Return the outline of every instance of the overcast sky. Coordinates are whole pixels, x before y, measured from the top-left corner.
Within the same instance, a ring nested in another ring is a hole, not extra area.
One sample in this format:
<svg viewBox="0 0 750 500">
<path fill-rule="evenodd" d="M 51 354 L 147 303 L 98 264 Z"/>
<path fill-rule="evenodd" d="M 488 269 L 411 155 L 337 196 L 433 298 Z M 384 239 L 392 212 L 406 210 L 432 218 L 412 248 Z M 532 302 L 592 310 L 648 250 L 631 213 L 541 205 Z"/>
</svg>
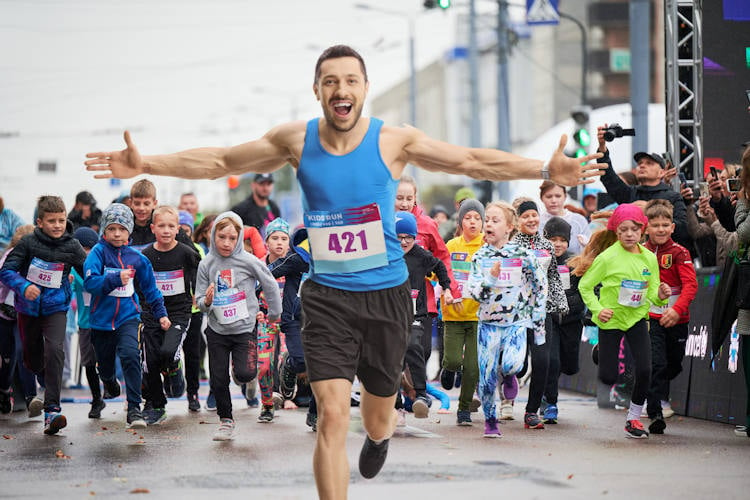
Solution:
<svg viewBox="0 0 750 500">
<path fill-rule="evenodd" d="M 253 138 L 273 125 L 293 118 L 306 119 L 321 112 L 311 90 L 315 60 L 323 48 L 336 43 L 347 43 L 361 51 L 368 65 L 372 97 L 408 76 L 407 43 L 407 14 L 416 15 L 417 60 L 419 67 L 440 56 L 454 41 L 453 12 L 424 11 L 421 0 L 377 0 L 377 7 L 405 13 L 401 17 L 354 8 L 357 2 L 326 0 L 127 0 L 0 0 L 0 132 L 16 132 L 41 139 L 88 135 L 96 131 L 129 129 L 191 134 L 203 130 L 212 130 L 220 136 L 223 130 L 240 128 Z"/>
</svg>

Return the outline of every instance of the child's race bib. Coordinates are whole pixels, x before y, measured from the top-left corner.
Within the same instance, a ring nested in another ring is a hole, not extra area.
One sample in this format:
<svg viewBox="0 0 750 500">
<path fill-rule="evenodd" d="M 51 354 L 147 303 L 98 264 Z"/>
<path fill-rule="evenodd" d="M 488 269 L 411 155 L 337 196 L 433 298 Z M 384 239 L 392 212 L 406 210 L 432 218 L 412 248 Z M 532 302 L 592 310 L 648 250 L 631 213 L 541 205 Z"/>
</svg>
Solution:
<svg viewBox="0 0 750 500">
<path fill-rule="evenodd" d="M 550 250 L 538 249 L 533 250 L 533 251 L 545 273 L 547 272 L 551 263 L 552 257 Z"/>
<path fill-rule="evenodd" d="M 662 315 L 669 308 L 673 307 L 679 298 L 680 297 L 681 289 L 680 287 L 671 287 L 671 295 L 668 299 L 668 303 L 663 306 L 659 306 L 652 304 L 650 308 L 650 313 Z"/>
<path fill-rule="evenodd" d="M 161 292 L 163 296 L 173 296 L 185 293 L 184 272 L 181 268 L 180 270 L 154 272 L 157 287 Z"/>
<path fill-rule="evenodd" d="M 471 266 L 471 256 L 465 252 L 453 252 L 451 255 L 451 266 L 454 278 L 458 289 L 461 293 L 461 298 L 471 298 L 466 285 L 469 277 Z"/>
<path fill-rule="evenodd" d="M 134 290 L 133 279 L 131 278 L 126 285 L 122 286 L 116 288 L 107 295 L 121 298 L 130 297 L 134 294 Z M 126 269 L 109 268 L 105 268 L 105 274 L 119 274 Z M 129 271 L 133 270 L 126 270 Z"/>
<path fill-rule="evenodd" d="M 623 306 L 636 308 L 643 304 L 649 283 L 644 281 L 622 280 L 618 297 L 618 303 Z"/>
<path fill-rule="evenodd" d="M 507 287 L 520 286 L 522 282 L 522 260 L 519 258 L 499 258 L 500 265 L 499 274 L 496 280 L 496 286 L 501 287 Z M 494 265 L 499 260 L 487 260 L 482 262 L 487 274 Z"/>
<path fill-rule="evenodd" d="M 564 290 L 569 290 L 571 286 L 570 277 L 570 270 L 568 266 L 564 265 L 557 265 L 558 271 L 560 276 L 562 284 Z"/>
<path fill-rule="evenodd" d="M 34 257 L 31 262 L 27 274 L 26 279 L 35 284 L 47 288 L 61 288 L 64 269 L 64 263 L 50 263 L 36 257 Z"/>
<path fill-rule="evenodd" d="M 230 324 L 249 317 L 246 299 L 246 295 L 244 291 L 240 291 L 230 294 L 215 295 L 212 305 L 214 313 L 217 319 L 220 324 Z"/>
</svg>

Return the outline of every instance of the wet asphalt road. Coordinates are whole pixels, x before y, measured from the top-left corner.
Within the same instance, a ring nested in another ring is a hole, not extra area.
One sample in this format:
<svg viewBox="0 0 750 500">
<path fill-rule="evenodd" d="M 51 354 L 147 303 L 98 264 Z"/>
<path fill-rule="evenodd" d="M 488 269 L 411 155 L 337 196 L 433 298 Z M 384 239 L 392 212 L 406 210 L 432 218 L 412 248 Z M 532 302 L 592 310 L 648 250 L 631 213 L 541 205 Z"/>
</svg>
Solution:
<svg viewBox="0 0 750 500">
<path fill-rule="evenodd" d="M 362 479 L 355 466 L 363 438 L 358 409 L 353 407 L 347 450 L 352 468 L 349 495 L 350 499 L 437 499 L 532 498 L 547 499 L 578 498 L 698 498 L 750 499 L 750 439 L 734 436 L 733 426 L 675 416 L 668 420 L 666 434 L 645 440 L 625 439 L 623 432 L 625 412 L 597 409 L 595 399 L 572 393 L 560 394 L 560 423 L 541 430 L 525 430 L 521 421 L 525 392 L 522 388 L 515 410 L 516 420 L 502 424 L 502 439 L 484 439 L 482 413 L 473 413 L 474 427 L 455 426 L 456 390 L 452 391 L 452 413 L 439 415 L 432 410 L 429 419 L 416 419 L 409 414 L 406 427 L 397 429 L 384 470 L 373 480 Z M 58 436 L 43 436 L 41 416 L 30 420 L 23 411 L 0 417 L 0 498 L 131 498 L 139 493 L 148 498 L 210 498 L 216 500 L 234 498 L 316 499 L 311 464 L 315 435 L 305 424 L 305 410 L 279 410 L 273 424 L 257 423 L 258 409 L 247 409 L 243 399 L 233 400 L 238 433 L 234 442 L 214 443 L 211 437 L 218 424 L 215 412 L 188 413 L 185 400 L 169 400 L 167 422 L 136 432 L 125 430 L 123 401 L 110 401 L 100 420 L 87 419 L 89 405 L 83 402 L 63 404 L 69 425 Z M 86 391 L 65 391 L 65 396 L 86 399 Z"/>
</svg>

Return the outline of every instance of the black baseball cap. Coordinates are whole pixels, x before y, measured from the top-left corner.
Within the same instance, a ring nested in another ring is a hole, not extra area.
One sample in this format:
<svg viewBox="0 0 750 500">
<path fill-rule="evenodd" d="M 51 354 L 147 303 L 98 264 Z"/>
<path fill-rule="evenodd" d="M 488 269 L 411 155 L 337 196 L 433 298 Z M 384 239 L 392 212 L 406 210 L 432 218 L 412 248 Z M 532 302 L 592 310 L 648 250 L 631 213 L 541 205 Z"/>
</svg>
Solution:
<svg viewBox="0 0 750 500">
<path fill-rule="evenodd" d="M 258 183 L 269 182 L 274 182 L 273 175 L 270 173 L 257 173 L 254 178 L 254 182 Z"/>
<path fill-rule="evenodd" d="M 641 158 L 648 158 L 655 162 L 659 164 L 662 169 L 666 167 L 666 162 L 662 156 L 656 153 L 639 152 L 634 155 L 634 159 L 637 164 Z"/>
</svg>

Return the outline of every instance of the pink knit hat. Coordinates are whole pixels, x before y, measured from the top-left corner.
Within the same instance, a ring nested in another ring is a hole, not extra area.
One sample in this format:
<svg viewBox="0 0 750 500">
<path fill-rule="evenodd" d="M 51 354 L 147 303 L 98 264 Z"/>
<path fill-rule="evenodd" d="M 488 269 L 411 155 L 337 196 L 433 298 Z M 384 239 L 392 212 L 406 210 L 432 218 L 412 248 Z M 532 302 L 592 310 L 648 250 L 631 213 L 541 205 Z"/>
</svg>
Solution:
<svg viewBox="0 0 750 500">
<path fill-rule="evenodd" d="M 612 215 L 608 220 L 607 229 L 612 231 L 616 231 L 618 226 L 623 222 L 628 221 L 632 221 L 644 227 L 648 224 L 648 220 L 639 206 L 632 204 L 622 204 L 617 207 Z"/>
</svg>

